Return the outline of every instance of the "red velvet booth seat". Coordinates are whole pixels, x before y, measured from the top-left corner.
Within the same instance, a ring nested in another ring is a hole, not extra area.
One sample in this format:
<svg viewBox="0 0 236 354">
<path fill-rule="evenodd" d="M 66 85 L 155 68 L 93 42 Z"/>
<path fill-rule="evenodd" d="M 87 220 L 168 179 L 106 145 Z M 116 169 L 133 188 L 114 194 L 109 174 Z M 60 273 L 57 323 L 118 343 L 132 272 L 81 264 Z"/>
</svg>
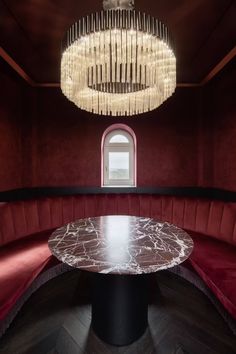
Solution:
<svg viewBox="0 0 236 354">
<path fill-rule="evenodd" d="M 202 199 L 164 196 L 143 194 L 99 194 L 95 195 L 82 195 L 40 199 L 20 202 L 0 203 L 0 286 L 1 290 L 0 297 L 0 323 L 7 316 L 18 300 L 37 277 L 55 261 L 51 255 L 47 246 L 48 237 L 54 229 L 66 223 L 76 219 L 91 216 L 115 214 L 122 214 L 153 217 L 163 221 L 167 221 L 187 230 L 194 240 L 195 246 L 193 253 L 188 261 L 232 316 L 236 319 L 236 207 L 236 203 L 227 203 Z"/>
<path fill-rule="evenodd" d="M 0 321 L 4 319 L 15 303 L 37 276 L 45 269 L 51 258 L 50 252 L 47 246 L 46 237 L 50 237 L 50 233 L 46 232 L 41 234 L 37 234 L 30 238 L 20 240 L 5 246 L 0 249 L 0 283 L 1 287 L 0 298 Z"/>
</svg>

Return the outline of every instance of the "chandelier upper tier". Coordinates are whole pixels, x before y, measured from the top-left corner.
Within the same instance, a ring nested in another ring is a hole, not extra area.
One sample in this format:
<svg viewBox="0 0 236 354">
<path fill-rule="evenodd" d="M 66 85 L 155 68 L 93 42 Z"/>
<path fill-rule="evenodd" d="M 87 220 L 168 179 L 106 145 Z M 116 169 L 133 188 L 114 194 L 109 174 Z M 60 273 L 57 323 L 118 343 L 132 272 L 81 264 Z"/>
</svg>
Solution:
<svg viewBox="0 0 236 354">
<path fill-rule="evenodd" d="M 134 1 L 126 0 L 103 0 L 103 6 L 104 10 L 81 19 L 70 27 L 63 42 L 63 50 L 61 64 L 61 89 L 65 96 L 81 109 L 100 115 L 125 116 L 132 116 L 153 110 L 162 104 L 166 99 L 172 95 L 176 87 L 176 59 L 167 27 L 157 19 L 134 10 Z"/>
</svg>

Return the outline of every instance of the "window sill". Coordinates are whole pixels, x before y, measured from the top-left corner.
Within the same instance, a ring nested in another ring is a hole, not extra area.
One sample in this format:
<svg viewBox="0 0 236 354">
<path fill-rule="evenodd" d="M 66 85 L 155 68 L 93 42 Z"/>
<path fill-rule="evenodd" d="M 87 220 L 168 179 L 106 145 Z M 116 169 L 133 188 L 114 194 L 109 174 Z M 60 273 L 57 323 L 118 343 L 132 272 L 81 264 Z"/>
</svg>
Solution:
<svg viewBox="0 0 236 354">
<path fill-rule="evenodd" d="M 103 185 L 105 186 L 101 186 L 101 188 L 136 188 L 136 186 L 130 185 Z"/>
</svg>

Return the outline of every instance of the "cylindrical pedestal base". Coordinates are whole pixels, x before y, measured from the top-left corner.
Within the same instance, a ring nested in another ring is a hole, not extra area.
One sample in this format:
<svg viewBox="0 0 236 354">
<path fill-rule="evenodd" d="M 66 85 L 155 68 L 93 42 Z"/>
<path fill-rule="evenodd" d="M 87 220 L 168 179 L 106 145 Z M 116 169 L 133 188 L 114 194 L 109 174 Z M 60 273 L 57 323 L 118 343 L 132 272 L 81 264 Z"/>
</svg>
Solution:
<svg viewBox="0 0 236 354">
<path fill-rule="evenodd" d="M 113 275 L 93 274 L 93 288 L 92 311 L 92 328 L 99 338 L 108 343 L 113 345 L 120 346 L 129 345 L 140 337 L 145 331 L 147 327 L 148 306 L 147 275 Z"/>
</svg>

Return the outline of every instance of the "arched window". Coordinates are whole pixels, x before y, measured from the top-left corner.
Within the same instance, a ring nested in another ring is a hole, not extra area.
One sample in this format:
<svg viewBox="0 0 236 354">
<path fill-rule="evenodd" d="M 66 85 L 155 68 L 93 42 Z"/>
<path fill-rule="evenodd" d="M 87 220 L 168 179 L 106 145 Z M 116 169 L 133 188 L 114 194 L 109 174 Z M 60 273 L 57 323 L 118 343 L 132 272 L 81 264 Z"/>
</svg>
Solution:
<svg viewBox="0 0 236 354">
<path fill-rule="evenodd" d="M 126 186 L 136 186 L 136 138 L 134 133 L 131 128 L 123 124 L 115 124 L 111 126 L 104 132 L 102 142 L 102 160 L 102 186 L 115 186 L 119 187 Z"/>
</svg>

